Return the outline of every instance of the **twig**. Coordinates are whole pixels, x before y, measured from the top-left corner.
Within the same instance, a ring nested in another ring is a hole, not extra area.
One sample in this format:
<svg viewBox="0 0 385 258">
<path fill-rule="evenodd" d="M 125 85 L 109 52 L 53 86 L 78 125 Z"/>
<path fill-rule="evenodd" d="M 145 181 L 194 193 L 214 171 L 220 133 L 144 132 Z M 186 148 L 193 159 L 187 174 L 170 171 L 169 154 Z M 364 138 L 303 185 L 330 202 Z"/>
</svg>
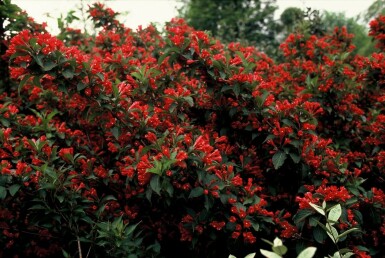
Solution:
<svg viewBox="0 0 385 258">
<path fill-rule="evenodd" d="M 81 245 L 79 236 L 77 236 L 77 241 L 79 254 L 79 258 L 83 258 L 82 255 Z"/>
</svg>

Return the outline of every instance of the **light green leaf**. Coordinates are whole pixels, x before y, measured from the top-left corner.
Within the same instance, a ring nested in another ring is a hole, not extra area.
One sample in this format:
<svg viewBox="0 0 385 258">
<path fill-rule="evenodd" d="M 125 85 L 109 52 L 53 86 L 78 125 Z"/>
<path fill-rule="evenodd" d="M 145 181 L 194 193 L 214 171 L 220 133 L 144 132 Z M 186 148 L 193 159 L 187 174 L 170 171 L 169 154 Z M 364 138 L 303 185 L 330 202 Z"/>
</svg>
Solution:
<svg viewBox="0 0 385 258">
<path fill-rule="evenodd" d="M 247 255 L 246 254 L 245 258 L 254 258 L 256 254 L 257 253 L 251 253 Z"/>
<path fill-rule="evenodd" d="M 338 237 L 339 235 L 337 229 L 330 225 L 331 224 L 326 224 L 327 232 L 328 236 L 331 238 L 334 243 L 337 243 L 338 241 Z"/>
<path fill-rule="evenodd" d="M 260 251 L 263 256 L 269 258 L 280 258 L 283 257 L 273 252 L 261 249 Z"/>
<path fill-rule="evenodd" d="M 336 251 L 333 255 L 332 258 L 342 258 L 339 252 L 340 251 Z M 330 257 L 330 256 L 329 255 L 329 257 Z"/>
<path fill-rule="evenodd" d="M 273 246 L 272 249 L 275 253 L 280 255 L 282 256 L 286 254 L 288 250 L 286 246 L 282 245 L 278 246 Z"/>
<path fill-rule="evenodd" d="M 319 213 L 324 216 L 325 216 L 325 211 L 322 209 L 323 208 L 315 204 L 311 203 L 308 204 L 313 208 Z"/>
<path fill-rule="evenodd" d="M 331 208 L 331 210 L 329 212 L 328 216 L 328 220 L 332 222 L 333 224 L 338 221 L 338 220 L 340 217 L 342 213 L 341 205 L 339 204 Z"/>
<path fill-rule="evenodd" d="M 273 240 L 273 246 L 282 246 L 283 244 L 282 240 L 277 237 Z"/>
<path fill-rule="evenodd" d="M 342 255 L 342 258 L 348 258 L 353 256 L 355 254 L 351 252 L 347 252 L 349 253 L 344 253 L 346 254 Z"/>
<path fill-rule="evenodd" d="M 264 239 L 261 240 L 272 246 L 274 245 L 274 243 L 268 240 Z"/>
<path fill-rule="evenodd" d="M 316 249 L 315 247 L 309 247 L 307 248 L 300 253 L 297 257 L 298 258 L 311 258 L 315 255 Z"/>
</svg>

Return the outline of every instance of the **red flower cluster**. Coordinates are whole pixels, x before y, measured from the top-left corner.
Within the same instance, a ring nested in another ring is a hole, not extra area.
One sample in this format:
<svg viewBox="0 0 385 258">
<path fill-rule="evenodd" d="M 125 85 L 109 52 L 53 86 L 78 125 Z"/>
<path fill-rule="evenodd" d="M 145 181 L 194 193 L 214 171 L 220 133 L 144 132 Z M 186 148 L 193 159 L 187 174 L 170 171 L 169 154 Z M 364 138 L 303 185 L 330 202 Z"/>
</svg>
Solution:
<svg viewBox="0 0 385 258">
<path fill-rule="evenodd" d="M 69 30 L 61 32 L 62 41 L 44 32 L 24 30 L 10 40 L 4 57 L 9 61 L 12 84 L 7 91 L 0 89 L 0 197 L 0 227 L 7 230 L 0 238 L 6 256 L 25 249 L 25 256 L 38 249 L 44 255 L 58 255 L 58 245 L 73 250 L 73 239 L 98 239 L 96 226 L 121 217 L 125 225 L 137 223 L 143 238 L 143 245 L 137 246 L 160 255 L 171 255 L 185 249 L 197 256 L 209 254 L 214 257 L 236 252 L 232 247 L 260 248 L 259 238 L 273 239 L 276 234 L 290 243 L 300 242 L 304 245 L 331 245 L 315 221 L 321 219 L 308 203 L 320 204 L 325 201 L 330 205 L 341 204 L 343 214 L 335 227 L 342 231 L 354 226 L 361 230 L 340 241 L 360 256 L 383 252 L 385 240 L 384 221 L 385 197 L 384 190 L 385 90 L 384 54 L 380 51 L 369 58 L 352 55 L 351 35 L 343 28 L 322 37 L 291 34 L 281 46 L 285 59 L 278 64 L 256 49 L 236 43 L 223 45 L 202 31 L 196 31 L 179 18 L 168 23 L 164 35 L 151 26 L 133 31 L 116 20 L 116 13 L 100 4 L 90 6 L 90 17 L 100 31 L 94 39 Z M 381 44 L 383 16 L 371 23 L 371 33 Z M 228 250 L 223 247 L 224 240 L 230 242 Z M 31 235 L 39 235 L 30 246 Z M 45 246 L 48 238 L 53 244 L 49 247 Z M 86 242 L 92 250 L 96 245 Z"/>
</svg>

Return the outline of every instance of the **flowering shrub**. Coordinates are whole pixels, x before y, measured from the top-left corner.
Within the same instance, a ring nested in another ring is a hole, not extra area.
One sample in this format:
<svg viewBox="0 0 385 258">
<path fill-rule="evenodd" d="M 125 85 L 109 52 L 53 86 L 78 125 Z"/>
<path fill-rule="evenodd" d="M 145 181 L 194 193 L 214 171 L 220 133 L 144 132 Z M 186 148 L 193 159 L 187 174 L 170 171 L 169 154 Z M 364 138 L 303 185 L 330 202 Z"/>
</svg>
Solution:
<svg viewBox="0 0 385 258">
<path fill-rule="evenodd" d="M 234 43 L 224 45 L 204 32 L 195 30 L 177 18 L 168 23 L 162 33 L 152 26 L 130 30 L 116 20 L 117 13 L 99 4 L 90 5 L 89 15 L 99 33 L 93 37 L 69 28 L 56 37 L 45 32 L 27 29 L 6 40 L 7 50 L 3 58 L 8 61 L 10 83 L 0 89 L 0 229 L 1 257 L 19 256 L 88 255 L 94 256 L 171 257 L 182 254 L 193 257 L 227 257 L 230 253 L 240 257 L 264 247 L 261 239 L 282 238 L 291 253 L 299 253 L 308 246 L 317 247 L 317 255 L 323 256 L 334 253 L 335 247 L 319 223 L 324 217 L 311 207 L 326 202 L 332 207 L 339 204 L 341 215 L 333 225 L 343 237 L 338 239 L 339 248 L 349 248 L 359 257 L 382 256 L 385 242 L 384 146 L 385 128 L 384 55 L 381 48 L 370 58 L 352 55 L 351 36 L 342 28 L 322 37 L 298 35 L 290 35 L 281 47 L 286 60 L 279 64 L 254 48 Z M 381 18 L 371 23 L 371 34 L 381 41 Z M 343 233 L 354 227 L 359 229 L 348 235 Z"/>
</svg>

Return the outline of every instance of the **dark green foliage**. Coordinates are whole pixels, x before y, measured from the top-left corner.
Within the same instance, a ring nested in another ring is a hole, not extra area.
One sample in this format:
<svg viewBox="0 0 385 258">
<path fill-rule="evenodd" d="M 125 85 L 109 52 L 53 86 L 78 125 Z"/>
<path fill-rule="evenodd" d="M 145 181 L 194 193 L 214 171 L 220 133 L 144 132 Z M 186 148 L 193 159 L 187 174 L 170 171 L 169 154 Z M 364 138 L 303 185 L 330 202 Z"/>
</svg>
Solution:
<svg viewBox="0 0 385 258">
<path fill-rule="evenodd" d="M 180 11 L 180 15 L 186 20 L 188 24 L 198 30 L 207 30 L 211 32 L 214 37 L 218 37 L 225 42 L 239 41 L 245 43 L 254 45 L 261 49 L 266 50 L 272 46 L 277 46 L 276 34 L 279 30 L 279 25 L 274 19 L 274 12 L 278 9 L 274 0 L 263 1 L 257 0 L 213 0 L 209 1 L 205 0 L 184 0 L 184 5 Z"/>
</svg>

